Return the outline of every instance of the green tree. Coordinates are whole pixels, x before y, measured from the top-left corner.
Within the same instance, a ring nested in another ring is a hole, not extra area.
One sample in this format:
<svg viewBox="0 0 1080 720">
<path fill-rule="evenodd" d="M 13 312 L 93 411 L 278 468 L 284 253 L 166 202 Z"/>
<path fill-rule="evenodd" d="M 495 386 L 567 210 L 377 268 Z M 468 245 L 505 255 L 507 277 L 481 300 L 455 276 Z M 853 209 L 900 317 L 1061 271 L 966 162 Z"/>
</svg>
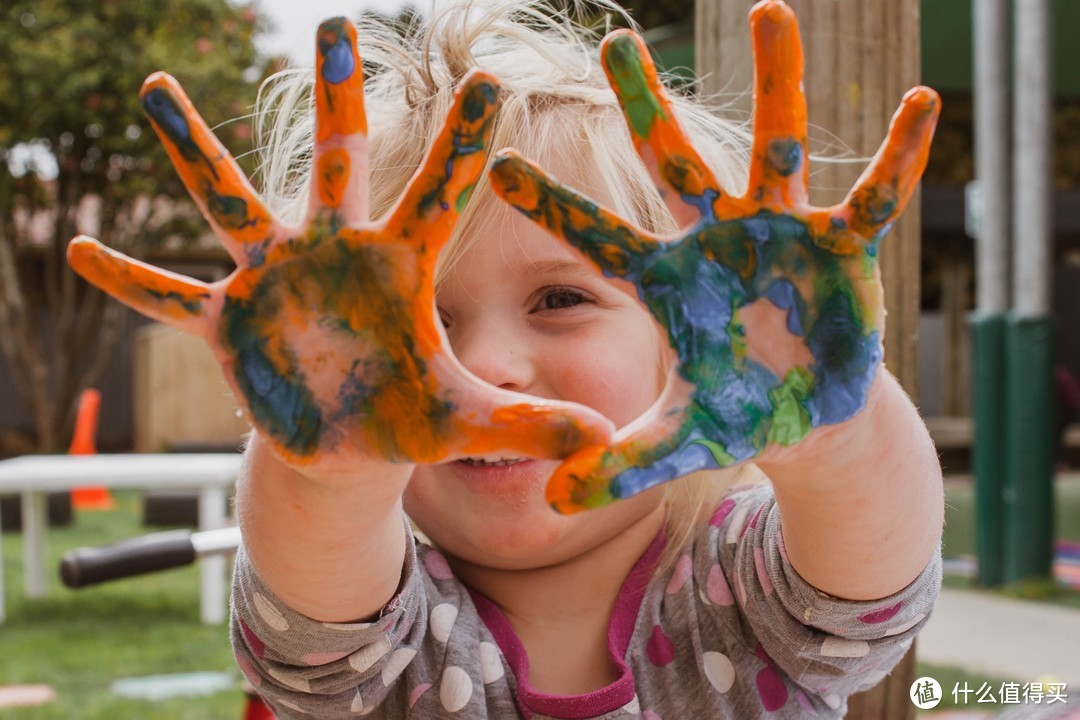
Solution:
<svg viewBox="0 0 1080 720">
<path fill-rule="evenodd" d="M 138 91 L 146 75 L 164 69 L 178 78 L 212 126 L 245 114 L 263 73 L 252 41 L 262 23 L 251 7 L 239 7 L 226 0 L 159 0 L 153 4 L 115 0 L 9 0 L 0 11 L 0 346 L 13 381 L 34 416 L 37 447 L 42 451 L 60 450 L 71 427 L 77 393 L 99 379 L 119 332 L 121 310 L 70 272 L 64 259 L 67 242 L 78 230 L 79 218 L 93 217 L 91 231 L 109 245 L 138 256 L 175 230 L 175 220 L 191 214 L 186 195 L 139 106 Z M 235 155 L 248 150 L 250 130 L 246 123 L 231 123 L 217 131 Z"/>
</svg>

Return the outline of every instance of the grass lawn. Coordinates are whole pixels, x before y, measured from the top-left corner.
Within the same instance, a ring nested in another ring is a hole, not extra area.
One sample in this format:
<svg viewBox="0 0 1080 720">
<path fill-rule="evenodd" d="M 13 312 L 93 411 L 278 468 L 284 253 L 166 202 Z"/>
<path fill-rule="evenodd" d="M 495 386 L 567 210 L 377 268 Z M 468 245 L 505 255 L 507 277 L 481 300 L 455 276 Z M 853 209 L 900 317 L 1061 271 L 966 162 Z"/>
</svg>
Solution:
<svg viewBox="0 0 1080 720">
<path fill-rule="evenodd" d="M 975 544 L 975 524 L 973 483 L 970 475 L 945 477 L 946 523 L 943 542 L 943 551 L 946 558 L 974 554 Z M 1059 479 L 1056 485 L 1055 500 L 1055 532 L 1057 539 L 1080 543 L 1080 474 L 1073 473 L 1066 479 Z"/>
<path fill-rule="evenodd" d="M 55 571 L 61 554 L 68 549 L 112 542 L 148 532 L 140 523 L 140 495 L 135 492 L 114 493 L 119 507 L 113 512 L 78 512 L 74 526 L 49 530 L 50 597 L 30 602 L 23 597 L 22 536 L 13 533 L 2 536 L 8 621 L 0 627 L 0 685 L 48 684 L 56 691 L 57 701 L 37 707 L 0 709 L 4 720 L 112 720 L 132 718 L 159 720 L 236 720 L 242 717 L 243 697 L 239 684 L 241 676 L 232 659 L 225 626 L 208 627 L 199 623 L 199 580 L 196 566 L 74 591 L 63 588 Z M 112 680 L 161 674 L 221 671 L 235 677 L 235 689 L 210 695 L 153 702 L 121 698 L 108 691 Z M 947 558 L 974 553 L 971 482 L 952 478 L 946 482 L 947 516 L 944 545 Z M 1062 539 L 1080 541 L 1080 482 L 1058 484 L 1057 536 Z M 1011 589 L 1010 594 L 1080 607 L 1080 593 L 1068 592 L 1049 583 L 1034 583 Z M 947 693 L 940 708 L 951 707 L 953 683 L 966 679 L 975 689 L 982 680 L 1001 683 L 993 678 L 977 678 L 958 670 L 920 665 L 919 673 L 937 678 Z M 946 578 L 946 584 L 970 586 L 970 579 Z"/>
<path fill-rule="evenodd" d="M 935 712 L 954 710 L 976 711 L 985 709 L 1000 710 L 1000 705 L 982 705 L 977 702 L 980 693 L 985 690 L 984 686 L 989 686 L 993 697 L 1001 697 L 1001 688 L 1005 680 L 976 673 L 971 673 L 955 667 L 935 665 L 926 663 L 917 663 L 917 674 L 919 678 L 930 677 L 938 681 L 942 689 L 941 703 L 932 710 L 918 710 L 916 715 L 931 715 Z M 964 688 L 972 690 L 971 694 L 963 695 Z M 957 694 L 953 695 L 955 689 Z"/>
<path fill-rule="evenodd" d="M 973 488 L 971 476 L 953 476 L 945 478 L 946 519 L 943 537 L 943 554 L 946 559 L 975 555 L 975 521 Z M 1054 530 L 1057 541 L 1080 542 L 1080 474 L 1073 472 L 1065 479 L 1060 478 L 1056 484 Z M 1005 595 L 1019 599 L 1047 602 L 1080 609 L 1080 592 L 1069 589 L 1056 582 L 1047 579 L 1027 581 L 1003 588 L 998 591 Z M 961 588 L 972 588 L 976 586 L 971 578 L 946 574 L 944 581 L 945 586 Z"/>
<path fill-rule="evenodd" d="M 199 577 L 195 566 L 74 591 L 63 587 L 55 570 L 62 552 L 77 547 L 111 542 L 152 531 L 140 525 L 140 494 L 133 492 L 114 493 L 119 508 L 108 512 L 78 512 L 73 526 L 49 530 L 49 567 L 53 569 L 49 598 L 29 601 L 23 597 L 22 550 L 21 535 L 8 533 L 2 536 L 8 621 L 0 627 L 0 685 L 48 684 L 56 691 L 57 701 L 36 707 L 0 709 L 0 716 L 11 720 L 151 718 L 155 720 L 236 720 L 242 717 L 243 697 L 239 684 L 241 676 L 233 661 L 226 626 L 203 626 L 199 620 Z M 152 702 L 121 698 L 109 692 L 109 684 L 116 679 L 160 674 L 223 671 L 234 677 L 236 689 L 207 696 Z"/>
</svg>

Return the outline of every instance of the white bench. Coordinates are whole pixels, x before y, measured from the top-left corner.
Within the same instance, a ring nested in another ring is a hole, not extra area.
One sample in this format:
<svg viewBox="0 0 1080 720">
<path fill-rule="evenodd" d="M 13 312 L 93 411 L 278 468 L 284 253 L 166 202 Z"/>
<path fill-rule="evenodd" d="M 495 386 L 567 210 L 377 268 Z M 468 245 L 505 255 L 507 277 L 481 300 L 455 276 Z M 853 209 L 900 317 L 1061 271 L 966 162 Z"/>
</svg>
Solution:
<svg viewBox="0 0 1080 720">
<path fill-rule="evenodd" d="M 204 530 L 220 529 L 228 524 L 227 494 L 239 472 L 242 457 L 235 453 L 217 454 L 155 454 L 64 456 L 23 456 L 0 461 L 0 493 L 17 493 L 21 495 L 24 541 L 25 595 L 32 598 L 45 596 L 47 591 L 45 557 L 47 521 L 46 512 L 46 493 L 86 486 L 103 486 L 111 488 L 166 489 L 194 488 L 199 490 L 199 529 Z M 226 559 L 222 557 L 209 557 L 199 561 L 201 578 L 200 611 L 202 621 L 207 624 L 219 624 L 225 622 L 227 611 Z M 5 620 L 3 555 L 0 551 L 0 623 Z"/>
</svg>

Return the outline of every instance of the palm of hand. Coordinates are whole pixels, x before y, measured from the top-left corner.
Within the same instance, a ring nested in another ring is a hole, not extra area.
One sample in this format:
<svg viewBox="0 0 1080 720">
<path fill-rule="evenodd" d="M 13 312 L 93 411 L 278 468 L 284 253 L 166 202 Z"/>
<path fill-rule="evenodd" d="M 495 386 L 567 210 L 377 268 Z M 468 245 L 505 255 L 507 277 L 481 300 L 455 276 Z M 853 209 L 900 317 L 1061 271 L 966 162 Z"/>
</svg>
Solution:
<svg viewBox="0 0 1080 720">
<path fill-rule="evenodd" d="M 87 238 L 77 238 L 68 249 L 71 266 L 94 284 L 146 315 L 203 337 L 214 350 L 251 421 L 285 460 L 325 471 L 353 471 L 357 461 L 431 462 L 501 451 L 560 458 L 578 447 L 610 437 L 610 422 L 580 406 L 544 401 L 492 388 L 466 372 L 450 353 L 434 313 L 433 282 L 435 262 L 486 162 L 492 117 L 497 105 L 497 80 L 478 71 L 463 79 L 443 129 L 396 205 L 379 222 L 369 222 L 367 208 L 367 125 L 355 27 L 340 17 L 319 27 L 315 90 L 316 117 L 312 191 L 307 219 L 297 228 L 285 227 L 272 216 L 173 79 L 156 73 L 144 85 L 141 100 L 186 186 L 235 261 L 237 270 L 220 283 L 206 284 L 133 261 Z"/>
<path fill-rule="evenodd" d="M 771 447 L 794 445 L 815 428 L 847 420 L 860 411 L 881 361 L 884 314 L 876 245 L 903 207 L 923 170 L 938 109 L 937 95 L 925 87 L 910 91 L 893 121 L 889 137 L 844 202 L 833 208 L 812 208 L 807 201 L 806 101 L 802 91 L 802 52 L 793 12 L 779 0 L 764 0 L 751 13 L 755 68 L 754 139 L 747 194 L 728 197 L 680 128 L 642 41 L 630 32 L 615 32 L 604 41 L 603 63 L 622 107 L 639 153 L 659 181 L 660 190 L 679 223 L 689 231 L 665 238 L 643 231 L 564 186 L 512 151 L 500 155 L 492 172 L 497 191 L 521 212 L 582 251 L 606 274 L 634 282 L 640 298 L 666 330 L 677 359 L 664 394 L 645 416 L 618 433 L 612 446 L 585 449 L 566 460 L 548 485 L 548 500 L 564 513 L 603 504 L 699 469 L 731 465 L 760 456 Z"/>
</svg>

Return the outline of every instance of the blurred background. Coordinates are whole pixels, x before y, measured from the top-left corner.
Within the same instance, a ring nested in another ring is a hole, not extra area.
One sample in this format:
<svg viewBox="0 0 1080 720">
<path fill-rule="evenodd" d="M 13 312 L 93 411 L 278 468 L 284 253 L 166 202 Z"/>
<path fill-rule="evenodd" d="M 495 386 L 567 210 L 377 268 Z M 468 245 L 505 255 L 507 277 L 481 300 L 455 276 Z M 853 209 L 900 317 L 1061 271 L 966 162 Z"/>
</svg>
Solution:
<svg viewBox="0 0 1080 720">
<path fill-rule="evenodd" d="M 65 453 L 72 447 L 81 396 L 88 387 L 100 391 L 100 416 L 91 442 L 96 453 L 237 452 L 245 428 L 211 355 L 197 341 L 147 321 L 85 285 L 67 267 L 63 256 L 68 239 L 82 232 L 135 257 L 205 281 L 222 279 L 233 267 L 180 184 L 138 104 L 138 88 L 149 73 L 164 69 L 179 80 L 216 134 L 250 173 L 254 171 L 250 114 L 260 83 L 279 69 L 312 64 L 314 30 L 325 16 L 376 12 L 406 27 L 424 8 L 393 0 L 261 0 L 248 4 L 222 0 L 160 0 L 156 3 L 8 0 L 0 10 L 0 458 Z M 986 249 L 987 186 L 977 178 L 979 93 L 978 10 L 997 0 L 839 0 L 795 3 L 809 48 L 807 73 L 842 74 L 843 68 L 825 68 L 807 27 L 844 39 L 845 17 L 859 17 L 854 30 L 869 36 L 874 5 L 906 9 L 916 31 L 879 37 L 881 52 L 903 53 L 921 81 L 942 93 L 944 107 L 914 220 L 916 253 L 898 276 L 910 303 L 899 340 L 912 360 L 899 372 L 932 431 L 945 468 L 949 513 L 944 548 L 955 617 L 974 618 L 984 600 L 1018 603 L 987 611 L 990 625 L 1015 625 L 1033 648 L 1029 665 L 1012 665 L 975 644 L 940 633 L 924 642 L 919 673 L 939 675 L 947 695 L 954 683 L 1080 680 L 1080 258 L 1080 3 L 1042 0 L 1043 56 L 1047 133 L 1041 241 L 1031 252 L 1044 258 L 1034 280 L 1018 281 L 1027 233 L 1006 228 L 1014 250 Z M 242 704 L 223 629 L 198 623 L 198 579 L 193 567 L 74 592 L 51 580 L 47 598 L 24 598 L 20 582 L 24 559 L 19 496 L 9 492 L 2 517 L 8 617 L 0 630 L 0 716 L 18 718 L 103 717 L 236 718 Z M 193 494 L 111 493 L 113 510 L 81 512 L 64 492 L 50 498 L 50 566 L 65 549 L 119 540 L 156 529 L 197 525 L 198 509 Z M 689 83 L 715 39 L 701 26 L 718 9 L 739 14 L 731 32 L 745 36 L 746 0 L 643 0 L 623 3 L 643 25 L 660 64 Z M 1027 290 L 1033 281 L 1044 299 L 1021 315 L 1020 344 L 1033 317 L 1041 336 L 1029 349 L 1034 365 L 978 364 L 986 317 L 1007 316 Z M 1004 7 L 998 94 L 1006 120 L 1000 143 L 1010 158 L 1013 130 L 1025 121 L 1010 110 L 1017 89 L 1011 57 L 1023 68 L 1023 49 L 1008 40 L 1037 0 Z M 877 131 L 869 145 L 816 109 L 811 93 L 812 151 L 842 161 L 866 159 L 882 135 Z M 1003 454 L 1016 424 L 1036 433 L 1035 476 L 1031 495 L 1007 477 L 980 492 L 980 481 L 1019 463 Z M 1016 537 L 1006 517 L 1012 496 L 1043 498 L 1020 525 L 1035 535 L 1035 560 L 1012 566 L 1000 544 Z M 731 92 L 734 113 L 745 113 L 748 78 L 720 63 L 704 87 Z M 1021 388 L 996 435 L 989 435 L 997 395 L 1010 373 L 1035 377 L 1034 389 Z M 168 675 L 187 679 L 171 697 L 166 680 L 124 693 L 117 679 Z M 1013 297 L 988 308 L 978 288 L 1003 282 Z M 37 688 L 45 702 L 5 701 L 5 688 Z M 1039 651 L 1062 637 L 1076 644 L 1061 656 Z M 987 278 L 984 258 L 995 251 L 1004 275 Z M 1046 627 L 1023 624 L 1032 603 Z M 859 86 L 839 86 L 857 106 Z M 1007 708 L 980 708 L 985 717 Z M 900 94 L 881 101 L 895 108 Z"/>
</svg>

